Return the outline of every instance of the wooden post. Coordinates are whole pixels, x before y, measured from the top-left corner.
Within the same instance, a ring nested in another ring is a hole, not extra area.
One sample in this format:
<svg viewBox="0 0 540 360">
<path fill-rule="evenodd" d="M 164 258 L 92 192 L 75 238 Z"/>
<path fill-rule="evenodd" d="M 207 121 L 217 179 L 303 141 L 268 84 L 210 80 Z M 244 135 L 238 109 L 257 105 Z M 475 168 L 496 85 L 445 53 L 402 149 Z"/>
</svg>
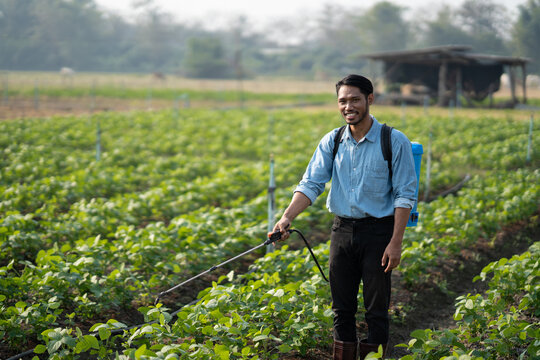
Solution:
<svg viewBox="0 0 540 360">
<path fill-rule="evenodd" d="M 457 69 L 456 80 L 456 108 L 461 108 L 462 85 L 462 71 L 461 67 L 458 67 Z"/>
<path fill-rule="evenodd" d="M 516 95 L 515 79 L 516 81 L 515 71 L 514 67 L 511 65 L 509 65 L 508 68 L 509 80 L 510 84 L 511 96 L 513 105 L 518 103 Z"/>
<path fill-rule="evenodd" d="M 527 102 L 527 93 L 526 88 L 527 90 L 526 80 L 527 78 L 526 65 L 524 62 L 521 66 L 522 70 L 523 84 L 522 83 L 523 97 L 523 104 L 526 104 Z"/>
<path fill-rule="evenodd" d="M 446 101 L 446 83 L 447 71 L 448 65 L 446 61 L 443 61 L 439 68 L 438 90 L 438 106 L 444 106 Z"/>
</svg>

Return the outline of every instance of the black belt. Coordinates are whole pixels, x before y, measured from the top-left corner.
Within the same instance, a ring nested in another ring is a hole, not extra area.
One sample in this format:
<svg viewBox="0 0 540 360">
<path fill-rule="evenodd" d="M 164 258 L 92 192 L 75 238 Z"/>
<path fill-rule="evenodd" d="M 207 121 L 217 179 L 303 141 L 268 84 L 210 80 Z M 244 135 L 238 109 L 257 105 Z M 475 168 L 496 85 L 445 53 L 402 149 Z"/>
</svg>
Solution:
<svg viewBox="0 0 540 360">
<path fill-rule="evenodd" d="M 348 218 L 337 216 L 342 223 L 372 223 L 384 222 L 389 221 L 394 219 L 394 214 L 389 216 L 379 218 L 370 216 L 362 218 Z"/>
</svg>

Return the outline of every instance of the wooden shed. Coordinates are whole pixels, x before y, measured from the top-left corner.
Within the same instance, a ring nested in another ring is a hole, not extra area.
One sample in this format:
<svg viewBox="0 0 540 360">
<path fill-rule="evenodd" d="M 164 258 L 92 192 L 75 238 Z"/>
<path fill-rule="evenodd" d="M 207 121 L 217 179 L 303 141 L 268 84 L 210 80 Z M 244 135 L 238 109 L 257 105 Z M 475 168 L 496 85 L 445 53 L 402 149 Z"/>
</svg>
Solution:
<svg viewBox="0 0 540 360">
<path fill-rule="evenodd" d="M 468 46 L 449 45 L 415 50 L 374 53 L 361 56 L 374 61 L 383 61 L 384 80 L 388 90 L 389 86 L 408 84 L 422 86 L 427 89 L 427 95 L 437 100 L 437 104 L 441 106 L 447 106 L 451 101 L 458 105 L 462 97 L 468 101 L 484 99 L 500 89 L 501 74 L 507 72 L 511 91 L 511 98 L 512 106 L 519 103 L 516 93 L 516 85 L 517 69 L 521 70 L 523 103 L 527 103 L 526 86 L 526 64 L 531 60 L 526 58 L 480 54 L 471 52 L 472 48 Z"/>
</svg>

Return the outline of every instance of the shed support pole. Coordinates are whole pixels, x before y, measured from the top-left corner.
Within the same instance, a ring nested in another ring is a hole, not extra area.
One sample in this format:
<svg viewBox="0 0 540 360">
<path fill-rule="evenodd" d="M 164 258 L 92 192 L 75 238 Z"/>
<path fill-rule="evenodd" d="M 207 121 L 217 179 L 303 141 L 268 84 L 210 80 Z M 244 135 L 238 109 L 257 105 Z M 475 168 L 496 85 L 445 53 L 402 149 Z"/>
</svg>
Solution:
<svg viewBox="0 0 540 360">
<path fill-rule="evenodd" d="M 443 61 L 439 69 L 438 91 L 438 106 L 443 106 L 445 105 L 446 95 L 446 88 L 447 66 L 447 62 Z"/>
<path fill-rule="evenodd" d="M 457 108 L 461 108 L 462 85 L 462 71 L 461 67 L 458 67 L 457 69 L 456 82 L 456 106 Z"/>
<path fill-rule="evenodd" d="M 510 88 L 511 92 L 511 96 L 512 102 L 514 105 L 518 103 L 516 95 L 516 87 L 515 80 L 516 82 L 515 70 L 513 66 L 511 64 L 508 68 L 509 76 Z"/>
<path fill-rule="evenodd" d="M 527 102 L 527 96 L 526 87 L 527 89 L 526 81 L 527 77 L 526 66 L 525 64 L 522 64 L 522 75 L 523 83 L 522 81 L 523 97 L 523 104 L 526 104 Z"/>
</svg>

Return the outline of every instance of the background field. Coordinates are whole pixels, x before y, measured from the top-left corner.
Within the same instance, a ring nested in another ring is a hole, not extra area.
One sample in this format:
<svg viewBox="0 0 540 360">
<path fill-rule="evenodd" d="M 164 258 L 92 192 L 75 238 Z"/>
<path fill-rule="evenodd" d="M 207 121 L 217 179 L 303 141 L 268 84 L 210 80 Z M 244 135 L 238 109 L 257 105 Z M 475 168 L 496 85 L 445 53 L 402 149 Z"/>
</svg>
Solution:
<svg viewBox="0 0 540 360">
<path fill-rule="evenodd" d="M 84 114 L 102 111 L 123 111 L 193 107 L 198 108 L 264 107 L 269 108 L 297 106 L 314 106 L 333 109 L 335 101 L 334 81 L 309 81 L 296 79 L 271 77 L 239 80 L 209 79 L 191 79 L 170 75 L 159 78 L 152 74 L 77 73 L 68 77 L 55 72 L 4 72 L 0 75 L 2 87 L 0 106 L 0 118 L 9 118 L 41 116 L 56 114 Z M 528 103 L 534 107 L 540 104 L 540 89 L 532 87 L 527 90 Z M 500 91 L 494 94 L 495 104 L 510 100 L 510 89 L 502 87 Z M 383 86 L 375 84 L 379 91 L 383 91 Z M 519 90 L 517 95 L 521 98 L 522 94 Z"/>
</svg>

